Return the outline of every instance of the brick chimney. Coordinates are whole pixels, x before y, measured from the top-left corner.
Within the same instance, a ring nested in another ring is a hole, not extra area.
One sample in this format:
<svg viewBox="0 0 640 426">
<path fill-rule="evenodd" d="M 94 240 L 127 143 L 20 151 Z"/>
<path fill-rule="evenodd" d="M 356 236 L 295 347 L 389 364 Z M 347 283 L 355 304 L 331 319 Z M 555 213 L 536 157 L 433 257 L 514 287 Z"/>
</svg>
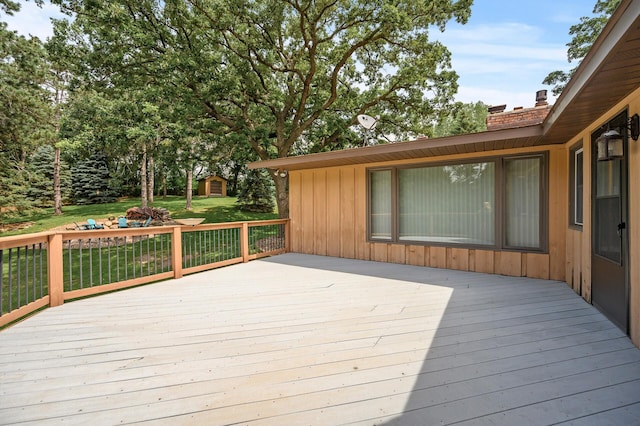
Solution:
<svg viewBox="0 0 640 426">
<path fill-rule="evenodd" d="M 536 93 L 536 103 L 534 107 L 530 108 L 517 107 L 510 111 L 504 112 L 506 105 L 495 106 L 488 109 L 489 114 L 486 118 L 487 131 L 524 127 L 542 123 L 552 107 L 547 102 L 547 90 L 541 90 Z"/>
</svg>

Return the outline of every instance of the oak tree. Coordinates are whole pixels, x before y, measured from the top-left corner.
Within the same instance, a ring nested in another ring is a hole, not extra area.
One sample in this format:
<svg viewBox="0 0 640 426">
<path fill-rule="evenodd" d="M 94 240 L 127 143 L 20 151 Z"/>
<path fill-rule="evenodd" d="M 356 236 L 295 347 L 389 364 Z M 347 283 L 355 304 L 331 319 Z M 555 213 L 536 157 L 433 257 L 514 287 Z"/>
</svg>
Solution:
<svg viewBox="0 0 640 426">
<path fill-rule="evenodd" d="M 108 90 L 112 87 L 162 87 L 165 97 L 179 103 L 199 102 L 204 115 L 214 122 L 207 131 L 241 136 L 261 159 L 283 158 L 294 152 L 316 152 L 349 146 L 362 139 L 352 130 L 358 114 L 366 113 L 380 117 L 378 131 L 401 138 L 428 132 L 440 111 L 451 102 L 457 88 L 457 75 L 450 67 L 450 53 L 442 44 L 429 38 L 429 31 L 443 29 L 452 18 L 464 24 L 470 15 L 471 0 L 261 0 L 52 0 L 75 17 L 73 22 L 57 22 L 57 31 L 66 36 L 77 58 L 82 60 L 84 80 Z M 279 216 L 288 217 L 287 178 L 270 172 L 275 184 Z"/>
</svg>

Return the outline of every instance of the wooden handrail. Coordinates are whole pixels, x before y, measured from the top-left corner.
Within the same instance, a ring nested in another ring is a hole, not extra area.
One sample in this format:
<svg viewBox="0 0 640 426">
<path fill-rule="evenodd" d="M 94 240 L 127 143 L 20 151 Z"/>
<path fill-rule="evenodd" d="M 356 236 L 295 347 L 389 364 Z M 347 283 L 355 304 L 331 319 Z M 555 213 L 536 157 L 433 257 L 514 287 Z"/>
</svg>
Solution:
<svg viewBox="0 0 640 426">
<path fill-rule="evenodd" d="M 157 227 L 87 230 L 69 230 L 4 237 L 0 237 L 0 250 L 7 250 L 41 244 L 46 248 L 46 254 L 48 294 L 39 299 L 5 313 L 0 311 L 0 327 L 8 324 L 47 306 L 51 307 L 60 305 L 71 298 L 97 294 L 118 289 L 173 277 L 175 279 L 182 277 L 184 273 L 192 273 L 240 262 L 244 262 L 269 255 L 287 252 L 290 248 L 290 219 L 267 220 L 191 225 L 177 225 Z M 153 274 L 138 278 L 118 281 L 84 290 L 64 290 L 64 274 L 63 255 L 66 245 L 65 241 L 92 240 L 115 238 L 162 235 L 170 233 L 171 239 L 171 271 Z M 239 229 L 240 257 L 183 269 L 182 241 L 183 233 L 223 230 L 226 229 Z M 284 246 L 266 253 L 250 254 L 249 229 L 268 225 L 284 225 Z"/>
</svg>

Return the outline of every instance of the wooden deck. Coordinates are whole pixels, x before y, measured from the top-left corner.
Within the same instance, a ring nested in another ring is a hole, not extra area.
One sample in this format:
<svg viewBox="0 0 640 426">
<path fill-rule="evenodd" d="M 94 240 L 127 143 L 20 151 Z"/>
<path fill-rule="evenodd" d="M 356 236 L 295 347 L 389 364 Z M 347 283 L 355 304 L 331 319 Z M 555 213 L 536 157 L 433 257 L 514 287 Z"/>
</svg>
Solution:
<svg viewBox="0 0 640 426">
<path fill-rule="evenodd" d="M 622 332 L 563 283 L 324 257 L 288 254 L 74 302 L 48 309 L 0 333 L 0 424 L 68 424 L 91 425 L 144 423 L 178 425 L 250 424 L 255 425 L 304 425 L 569 424 L 573 425 L 640 424 L 640 352 Z"/>
</svg>

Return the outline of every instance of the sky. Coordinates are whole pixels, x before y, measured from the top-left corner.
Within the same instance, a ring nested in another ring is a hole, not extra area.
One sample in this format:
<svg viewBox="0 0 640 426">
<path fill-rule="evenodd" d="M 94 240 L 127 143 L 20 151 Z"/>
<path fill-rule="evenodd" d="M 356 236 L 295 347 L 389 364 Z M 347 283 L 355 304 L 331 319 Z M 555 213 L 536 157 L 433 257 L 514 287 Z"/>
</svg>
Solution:
<svg viewBox="0 0 640 426">
<path fill-rule="evenodd" d="M 535 95 L 538 90 L 547 89 L 550 104 L 554 102 L 551 87 L 541 84 L 547 74 L 556 70 L 569 70 L 576 65 L 567 61 L 567 44 L 571 39 L 568 29 L 584 16 L 591 16 L 596 0 L 475 0 L 469 21 L 464 25 L 450 22 L 443 33 L 433 32 L 430 37 L 441 41 L 452 52 L 452 67 L 459 75 L 459 88 L 455 100 L 467 103 L 481 101 L 491 106 L 506 104 L 508 110 L 518 107 L 532 107 L 535 103 Z M 25 35 L 33 35 L 43 40 L 52 35 L 51 17 L 63 18 L 58 8 L 47 2 L 44 8 L 39 8 L 32 2 L 22 1 L 22 9 L 13 17 L 2 16 L 2 20 L 8 23 L 10 29 Z"/>
</svg>

